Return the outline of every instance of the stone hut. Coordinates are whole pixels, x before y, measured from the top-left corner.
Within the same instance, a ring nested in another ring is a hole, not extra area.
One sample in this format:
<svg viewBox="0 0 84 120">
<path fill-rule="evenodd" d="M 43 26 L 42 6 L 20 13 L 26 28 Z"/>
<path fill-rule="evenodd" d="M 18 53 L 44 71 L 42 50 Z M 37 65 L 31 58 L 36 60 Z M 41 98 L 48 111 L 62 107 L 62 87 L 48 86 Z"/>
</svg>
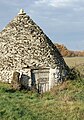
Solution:
<svg viewBox="0 0 84 120">
<path fill-rule="evenodd" d="M 16 17 L 0 32 L 0 81 L 7 82 L 11 83 L 13 72 L 16 71 L 20 73 L 20 77 L 21 83 L 23 86 L 31 88 L 33 86 L 35 86 L 39 91 L 44 92 L 49 90 L 56 84 L 63 81 L 63 78 L 66 77 L 68 70 L 69 69 L 64 60 L 62 56 L 56 47 L 52 42 L 45 34 L 39 26 L 22 10 L 20 10 L 20 11 Z"/>
</svg>

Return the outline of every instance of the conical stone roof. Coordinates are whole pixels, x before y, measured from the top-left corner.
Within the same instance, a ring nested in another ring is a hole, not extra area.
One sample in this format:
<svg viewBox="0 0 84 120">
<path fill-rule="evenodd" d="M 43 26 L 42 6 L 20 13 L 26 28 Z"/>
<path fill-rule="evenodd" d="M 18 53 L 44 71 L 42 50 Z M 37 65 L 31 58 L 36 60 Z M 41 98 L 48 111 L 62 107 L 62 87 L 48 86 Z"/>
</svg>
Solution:
<svg viewBox="0 0 84 120">
<path fill-rule="evenodd" d="M 56 47 L 52 42 L 45 34 L 39 26 L 27 15 L 26 14 L 22 9 L 19 14 L 10 22 L 9 23 L 0 33 L 0 70 L 6 70 L 10 71 L 11 69 L 15 69 L 19 68 L 20 69 L 23 67 L 27 67 L 29 66 L 37 68 L 42 67 L 49 67 L 54 68 L 58 65 L 59 66 L 63 68 L 61 69 L 66 69 L 68 68 L 62 56 Z"/>
</svg>

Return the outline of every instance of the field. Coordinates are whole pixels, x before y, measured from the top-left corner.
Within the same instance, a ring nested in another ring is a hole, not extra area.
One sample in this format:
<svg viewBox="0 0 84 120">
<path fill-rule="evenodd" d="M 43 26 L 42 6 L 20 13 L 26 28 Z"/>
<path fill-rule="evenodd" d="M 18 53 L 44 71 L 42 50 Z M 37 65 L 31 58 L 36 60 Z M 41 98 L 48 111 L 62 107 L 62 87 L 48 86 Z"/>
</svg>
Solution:
<svg viewBox="0 0 84 120">
<path fill-rule="evenodd" d="M 24 90 L 20 91 L 16 91 L 12 90 L 10 84 L 8 84 L 0 83 L 0 120 L 84 120 L 84 78 L 82 78 L 80 79 L 71 81 L 71 80 L 66 81 L 62 84 L 58 86 L 56 86 L 49 92 L 44 93 L 46 94 L 39 94 L 34 91 L 26 91 Z M 74 60 L 72 59 L 76 59 L 77 61 L 76 65 L 80 60 L 82 62 L 78 63 L 80 64 L 83 62 L 82 58 L 79 60 L 78 59 L 80 58 L 65 58 L 70 66 L 75 66 L 70 64 L 73 64 L 70 62 Z"/>
<path fill-rule="evenodd" d="M 67 64 L 71 67 L 72 67 L 84 64 L 84 57 L 64 57 L 65 60 Z"/>
<path fill-rule="evenodd" d="M 64 59 L 67 64 L 70 68 L 74 68 L 73 67 L 78 70 L 83 77 L 84 77 L 84 57 L 65 57 Z"/>
<path fill-rule="evenodd" d="M 48 92 L 42 95 L 39 95 L 38 93 L 31 91 L 33 92 L 23 91 L 14 91 L 11 89 L 9 84 L 4 84 L 0 83 L 0 120 L 83 120 L 84 118 L 84 80 L 80 80 L 76 81 L 68 81 L 63 83 L 62 85 L 58 86 L 57 86 L 50 91 L 52 92 Z"/>
</svg>

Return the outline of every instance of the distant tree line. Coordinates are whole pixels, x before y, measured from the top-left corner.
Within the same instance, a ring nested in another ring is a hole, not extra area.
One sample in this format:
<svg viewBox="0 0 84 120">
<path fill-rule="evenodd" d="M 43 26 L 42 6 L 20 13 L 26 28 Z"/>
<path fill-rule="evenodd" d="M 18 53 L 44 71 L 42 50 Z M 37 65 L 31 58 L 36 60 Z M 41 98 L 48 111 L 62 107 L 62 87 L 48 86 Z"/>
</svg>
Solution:
<svg viewBox="0 0 84 120">
<path fill-rule="evenodd" d="M 62 43 L 62 45 L 55 43 L 56 46 L 64 58 L 65 57 L 84 57 L 84 51 L 74 51 L 68 50 Z"/>
</svg>

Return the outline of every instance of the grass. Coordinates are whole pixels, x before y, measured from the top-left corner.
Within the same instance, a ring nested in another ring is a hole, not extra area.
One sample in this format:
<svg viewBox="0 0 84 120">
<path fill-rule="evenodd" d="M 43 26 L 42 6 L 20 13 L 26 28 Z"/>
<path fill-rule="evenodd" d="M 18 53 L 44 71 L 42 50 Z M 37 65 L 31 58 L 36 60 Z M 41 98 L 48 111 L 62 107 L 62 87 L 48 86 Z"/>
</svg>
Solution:
<svg viewBox="0 0 84 120">
<path fill-rule="evenodd" d="M 77 69 L 81 74 L 82 75 L 84 76 L 84 57 L 65 57 L 64 59 L 68 66 L 72 68 L 73 67 Z"/>
<path fill-rule="evenodd" d="M 72 67 L 77 66 L 83 64 L 84 64 L 84 57 L 64 57 L 64 59 L 69 66 Z"/>
<path fill-rule="evenodd" d="M 10 84 L 8 84 L 0 83 L 0 120 L 84 120 L 84 78 L 80 79 L 82 80 L 78 80 L 70 81 L 72 80 L 66 81 L 62 84 L 58 86 L 55 86 L 51 91 L 41 95 L 33 91 L 23 91 L 25 90 L 19 91 L 15 91 L 11 89 Z M 79 58 L 81 59 L 74 57 L 76 58 L 65 58 L 69 66 L 74 67 L 76 64 L 77 68 L 78 69 L 79 69 L 81 73 L 84 73 L 83 68 L 84 66 L 82 65 L 84 61 L 84 58 Z"/>
<path fill-rule="evenodd" d="M 41 95 L 38 94 L 38 93 L 30 91 L 14 91 L 11 89 L 9 84 L 6 84 L 0 83 L 0 120 L 83 120 L 84 118 L 84 80 L 79 80 L 75 81 L 67 81 L 62 84 L 63 85 L 56 86 L 50 91 L 52 92 L 46 92 L 45 94 Z"/>
</svg>

